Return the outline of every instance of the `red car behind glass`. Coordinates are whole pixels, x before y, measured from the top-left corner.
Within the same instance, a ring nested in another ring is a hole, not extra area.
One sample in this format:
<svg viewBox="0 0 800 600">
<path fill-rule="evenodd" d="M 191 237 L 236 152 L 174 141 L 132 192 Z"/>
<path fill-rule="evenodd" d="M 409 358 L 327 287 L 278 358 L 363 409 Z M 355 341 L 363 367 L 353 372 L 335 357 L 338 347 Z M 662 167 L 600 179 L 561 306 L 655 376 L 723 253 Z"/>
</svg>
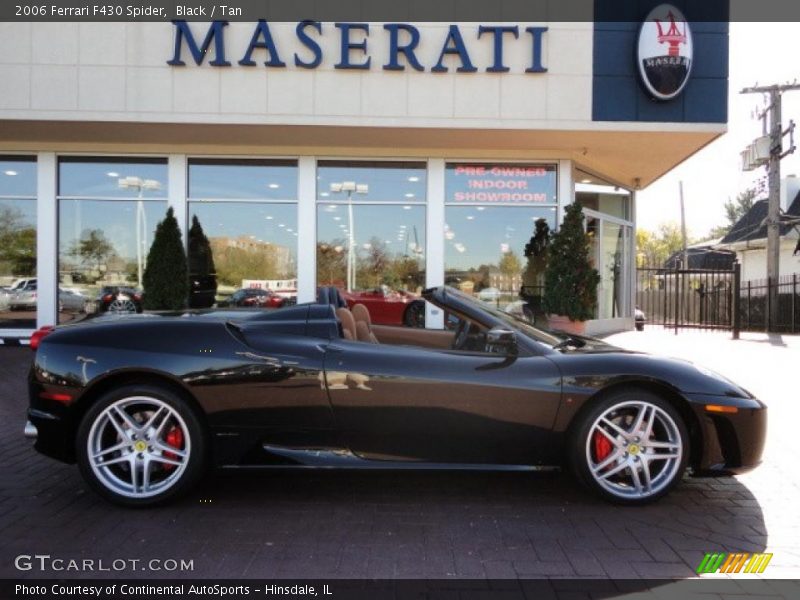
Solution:
<svg viewBox="0 0 800 600">
<path fill-rule="evenodd" d="M 218 304 L 221 306 L 242 307 L 257 307 L 278 308 L 282 307 L 287 303 L 287 299 L 280 296 L 269 290 L 254 288 L 238 289 L 230 298 L 227 302 Z"/>
<path fill-rule="evenodd" d="M 425 305 L 424 300 L 407 292 L 393 290 L 385 286 L 370 290 L 354 292 L 339 291 L 350 309 L 357 303 L 363 304 L 368 310 L 373 324 L 413 327 L 424 327 L 425 311 Z"/>
</svg>

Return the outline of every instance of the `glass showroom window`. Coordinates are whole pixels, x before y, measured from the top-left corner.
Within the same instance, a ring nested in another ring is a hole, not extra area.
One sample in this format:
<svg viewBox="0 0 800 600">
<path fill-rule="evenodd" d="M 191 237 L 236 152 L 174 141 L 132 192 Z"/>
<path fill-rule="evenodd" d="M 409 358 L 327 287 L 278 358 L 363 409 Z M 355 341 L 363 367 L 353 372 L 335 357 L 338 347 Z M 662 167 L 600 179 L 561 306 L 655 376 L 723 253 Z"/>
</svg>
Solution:
<svg viewBox="0 0 800 600">
<path fill-rule="evenodd" d="M 530 263 L 525 256 L 525 248 L 536 231 L 537 221 L 551 230 L 555 227 L 557 215 L 557 169 L 555 165 L 509 164 L 458 164 L 447 164 L 445 194 L 445 283 L 506 309 L 511 303 L 520 301 L 520 293 L 524 285 L 527 296 L 540 298 L 543 279 L 543 270 L 538 263 Z"/>
<path fill-rule="evenodd" d="M 188 239 L 191 292 L 190 306 L 200 308 L 214 305 L 261 306 L 280 306 L 297 301 L 297 162 L 293 160 L 265 160 L 189 159 L 189 230 Z M 248 294 L 238 291 L 253 288 L 265 290 L 266 294 Z"/>
<path fill-rule="evenodd" d="M 374 322 L 393 325 L 419 325 L 424 311 L 424 303 L 413 304 L 415 308 L 421 306 L 421 314 L 406 310 L 425 285 L 425 241 L 426 163 L 412 162 L 318 161 L 318 202 L 317 285 L 334 285 L 346 292 L 350 300 L 362 303 L 369 309 Z"/>
<path fill-rule="evenodd" d="M 597 319 L 607 319 L 631 316 L 630 290 L 633 224 L 630 220 L 632 199 L 630 191 L 613 185 L 585 172 L 576 171 L 575 178 L 576 201 L 584 207 L 587 230 L 592 240 L 592 249 L 595 265 L 601 276 L 598 292 Z"/>
<path fill-rule="evenodd" d="M 0 329 L 35 329 L 36 320 L 36 162 L 34 157 L 0 156 Z"/>
<path fill-rule="evenodd" d="M 167 159 L 151 158 L 60 157 L 58 169 L 59 322 L 73 320 L 88 312 L 141 312 L 142 279 L 157 224 L 164 218 L 167 207 Z"/>
</svg>

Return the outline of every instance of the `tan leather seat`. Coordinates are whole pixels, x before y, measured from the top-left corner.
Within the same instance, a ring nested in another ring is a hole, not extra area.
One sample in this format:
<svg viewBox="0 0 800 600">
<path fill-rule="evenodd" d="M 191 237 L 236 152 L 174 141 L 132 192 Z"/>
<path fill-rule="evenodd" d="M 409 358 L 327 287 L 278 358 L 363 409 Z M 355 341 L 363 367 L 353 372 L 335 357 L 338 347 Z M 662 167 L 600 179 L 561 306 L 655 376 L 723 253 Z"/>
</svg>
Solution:
<svg viewBox="0 0 800 600">
<path fill-rule="evenodd" d="M 350 310 L 346 308 L 341 307 L 336 309 L 336 315 L 342 325 L 343 335 L 345 339 L 352 340 L 357 340 L 356 322 Z"/>
<path fill-rule="evenodd" d="M 362 304 L 355 304 L 352 308 L 352 316 L 354 317 L 356 330 L 357 340 L 364 342 L 378 344 L 379 342 L 377 338 L 372 331 L 371 318 L 368 309 Z"/>
</svg>

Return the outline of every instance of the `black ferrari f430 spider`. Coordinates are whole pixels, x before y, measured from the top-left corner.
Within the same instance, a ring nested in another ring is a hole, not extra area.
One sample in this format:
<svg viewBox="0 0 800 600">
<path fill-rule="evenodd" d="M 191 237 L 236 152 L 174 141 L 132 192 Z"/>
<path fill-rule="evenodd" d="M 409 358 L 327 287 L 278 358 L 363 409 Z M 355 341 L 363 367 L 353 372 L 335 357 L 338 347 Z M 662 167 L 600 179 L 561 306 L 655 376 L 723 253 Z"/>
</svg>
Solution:
<svg viewBox="0 0 800 600">
<path fill-rule="evenodd" d="M 664 496 L 689 469 L 693 475 L 730 475 L 759 464 L 766 432 L 766 407 L 750 393 L 720 375 L 688 362 L 626 351 L 595 339 L 545 332 L 454 289 L 441 286 L 424 291 L 424 299 L 457 320 L 457 328 L 440 330 L 372 325 L 364 306 L 347 309 L 333 289 L 323 289 L 318 302 L 272 310 L 199 312 L 172 316 L 139 315 L 102 317 L 90 322 L 37 332 L 31 340 L 36 352 L 30 375 L 27 433 L 40 453 L 77 465 L 91 487 L 109 500 L 126 505 L 148 505 L 166 501 L 190 489 L 209 467 L 240 465 L 284 466 L 336 466 L 352 468 L 480 468 L 516 469 L 566 466 L 586 486 L 615 503 L 640 504 Z"/>
</svg>

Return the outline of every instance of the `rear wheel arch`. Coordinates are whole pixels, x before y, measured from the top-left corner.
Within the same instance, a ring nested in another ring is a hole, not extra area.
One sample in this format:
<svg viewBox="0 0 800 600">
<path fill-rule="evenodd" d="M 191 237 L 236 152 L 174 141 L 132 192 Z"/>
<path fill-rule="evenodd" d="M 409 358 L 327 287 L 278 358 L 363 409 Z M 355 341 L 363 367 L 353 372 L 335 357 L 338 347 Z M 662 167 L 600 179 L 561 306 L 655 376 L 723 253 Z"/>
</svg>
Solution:
<svg viewBox="0 0 800 600">
<path fill-rule="evenodd" d="M 627 380 L 614 383 L 599 390 L 586 401 L 572 418 L 567 431 L 567 438 L 571 439 L 575 428 L 580 424 L 585 414 L 598 402 L 612 394 L 623 391 L 642 390 L 655 394 L 667 401 L 676 410 L 683 420 L 689 434 L 690 446 L 689 466 L 696 467 L 700 464 L 703 450 L 703 439 L 702 428 L 698 418 L 692 409 L 688 400 L 673 387 L 665 382 L 657 380 Z"/>
<path fill-rule="evenodd" d="M 95 382 L 82 394 L 77 403 L 73 431 L 73 444 L 79 425 L 86 413 L 95 401 L 113 389 L 133 385 L 153 386 L 166 389 L 182 399 L 196 415 L 203 426 L 208 441 L 210 441 L 210 430 L 206 415 L 196 398 L 185 386 L 166 374 L 149 371 L 125 371 L 110 374 Z"/>
</svg>

